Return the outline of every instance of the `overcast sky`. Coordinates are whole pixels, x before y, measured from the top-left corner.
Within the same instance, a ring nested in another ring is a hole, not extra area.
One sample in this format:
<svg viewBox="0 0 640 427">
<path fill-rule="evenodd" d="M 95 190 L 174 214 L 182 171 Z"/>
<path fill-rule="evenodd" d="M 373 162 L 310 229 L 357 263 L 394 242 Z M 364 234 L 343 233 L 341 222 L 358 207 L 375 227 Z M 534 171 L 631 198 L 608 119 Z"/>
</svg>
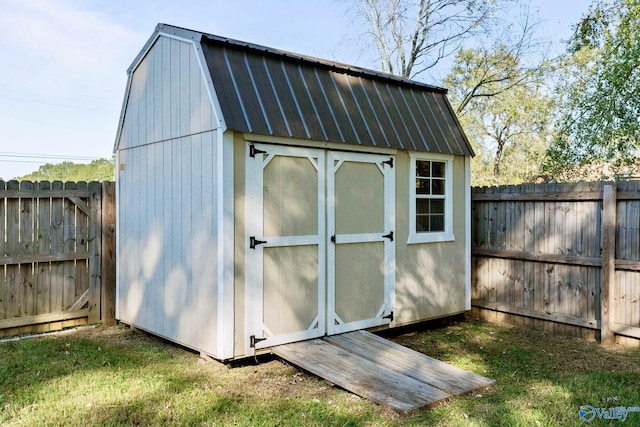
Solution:
<svg viewBox="0 0 640 427">
<path fill-rule="evenodd" d="M 0 0 L 0 28 L 4 29 L 0 43 L 0 177 L 6 180 L 32 172 L 45 163 L 57 163 L 66 159 L 85 163 L 94 158 L 111 156 L 126 83 L 126 70 L 154 30 L 157 23 L 161 22 L 295 52 L 371 68 L 371 54 L 354 47 L 354 25 L 346 9 L 346 0 L 152 0 Z M 533 15 L 544 22 L 545 33 L 549 40 L 559 43 L 570 36 L 570 28 L 587 10 L 590 0 L 531 0 Z"/>
</svg>

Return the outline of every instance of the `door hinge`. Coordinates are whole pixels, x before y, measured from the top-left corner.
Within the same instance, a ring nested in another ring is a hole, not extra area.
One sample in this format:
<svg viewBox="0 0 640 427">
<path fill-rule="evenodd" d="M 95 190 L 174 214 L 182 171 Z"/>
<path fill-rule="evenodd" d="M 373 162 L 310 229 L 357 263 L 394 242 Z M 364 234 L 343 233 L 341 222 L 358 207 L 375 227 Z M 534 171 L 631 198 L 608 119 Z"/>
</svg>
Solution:
<svg viewBox="0 0 640 427">
<path fill-rule="evenodd" d="M 257 245 L 264 244 L 265 244 L 268 242 L 266 241 L 257 240 L 254 236 L 250 236 L 250 249 L 255 249 Z"/>
<path fill-rule="evenodd" d="M 336 236 L 335 234 L 331 236 L 330 239 L 331 243 L 334 243 L 335 245 L 336 241 Z"/>
<path fill-rule="evenodd" d="M 389 238 L 392 243 L 394 239 L 394 233 L 392 230 L 390 233 L 382 236 L 384 238 Z"/>
<path fill-rule="evenodd" d="M 393 158 L 388 159 L 390 160 L 384 161 L 382 162 L 383 166 L 385 164 L 388 164 L 392 169 L 394 166 L 394 162 Z"/>
<path fill-rule="evenodd" d="M 266 154 L 267 152 L 256 148 L 255 145 L 251 144 L 249 147 L 249 153 L 250 157 L 254 158 L 256 154 Z"/>
<path fill-rule="evenodd" d="M 250 348 L 255 348 L 256 344 L 262 341 L 264 341 L 268 338 L 256 338 L 256 336 L 255 335 L 251 335 L 250 338 Z"/>
<path fill-rule="evenodd" d="M 381 317 L 384 319 L 388 319 L 392 322 L 394 319 L 394 313 L 392 310 L 388 315 Z"/>
</svg>

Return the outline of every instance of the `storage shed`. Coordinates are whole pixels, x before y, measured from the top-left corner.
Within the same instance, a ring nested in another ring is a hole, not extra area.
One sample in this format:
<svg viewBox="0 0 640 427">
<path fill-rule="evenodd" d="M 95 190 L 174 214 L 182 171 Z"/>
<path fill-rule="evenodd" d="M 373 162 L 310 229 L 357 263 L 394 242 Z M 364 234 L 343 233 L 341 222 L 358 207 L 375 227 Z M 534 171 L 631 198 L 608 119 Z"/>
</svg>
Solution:
<svg viewBox="0 0 640 427">
<path fill-rule="evenodd" d="M 247 357 L 275 345 L 361 329 L 395 327 L 470 310 L 470 201 L 469 162 L 473 152 L 442 88 L 368 70 L 167 25 L 161 23 L 128 70 L 128 81 L 115 143 L 117 162 L 117 319 L 222 360 Z"/>
</svg>

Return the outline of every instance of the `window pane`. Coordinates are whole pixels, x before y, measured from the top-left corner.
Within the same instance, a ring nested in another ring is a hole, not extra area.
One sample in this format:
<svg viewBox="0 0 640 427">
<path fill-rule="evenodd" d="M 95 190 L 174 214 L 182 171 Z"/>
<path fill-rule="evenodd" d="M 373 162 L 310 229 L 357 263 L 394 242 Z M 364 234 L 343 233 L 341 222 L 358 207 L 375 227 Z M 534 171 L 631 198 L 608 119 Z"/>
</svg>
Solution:
<svg viewBox="0 0 640 427">
<path fill-rule="evenodd" d="M 444 215 L 431 215 L 430 218 L 430 231 L 444 231 Z"/>
<path fill-rule="evenodd" d="M 449 215 L 452 213 L 445 210 L 445 204 L 450 194 L 446 194 L 446 182 L 447 162 L 441 161 L 420 160 L 415 159 L 415 190 L 414 197 L 412 201 L 413 205 L 416 225 L 412 233 L 439 233 L 445 231 L 445 215 Z"/>
<path fill-rule="evenodd" d="M 429 218 L 431 218 L 427 215 L 417 215 L 416 218 L 416 232 L 426 232 L 430 231 L 429 228 Z"/>
<path fill-rule="evenodd" d="M 434 177 L 445 178 L 445 163 L 443 162 L 431 162 L 431 169 L 432 175 L 430 176 Z"/>
<path fill-rule="evenodd" d="M 430 169 L 431 161 L 416 160 L 416 175 L 420 177 L 429 177 L 431 176 Z"/>
<path fill-rule="evenodd" d="M 430 189 L 430 180 L 428 179 L 416 178 L 416 194 L 431 194 Z"/>
<path fill-rule="evenodd" d="M 432 199 L 430 205 L 429 213 L 434 214 L 444 214 L 444 200 L 442 199 Z"/>
<path fill-rule="evenodd" d="M 430 194 L 440 195 L 444 195 L 445 193 L 445 180 L 435 179 L 432 182 L 432 193 Z"/>
<path fill-rule="evenodd" d="M 430 200 L 428 199 L 417 199 L 416 202 L 416 213 L 419 214 L 429 214 L 430 212 Z"/>
</svg>

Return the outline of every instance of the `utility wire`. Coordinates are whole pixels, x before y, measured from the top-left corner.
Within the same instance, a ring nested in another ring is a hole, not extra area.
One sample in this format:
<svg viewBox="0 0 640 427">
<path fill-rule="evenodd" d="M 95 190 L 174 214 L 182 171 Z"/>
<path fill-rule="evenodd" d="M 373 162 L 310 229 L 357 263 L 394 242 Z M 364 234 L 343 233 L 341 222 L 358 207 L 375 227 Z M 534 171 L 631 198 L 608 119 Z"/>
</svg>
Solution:
<svg viewBox="0 0 640 427">
<path fill-rule="evenodd" d="M 35 163 L 42 163 L 45 159 L 54 160 L 66 160 L 70 161 L 77 160 L 99 160 L 100 157 L 79 156 L 69 155 L 43 154 L 26 153 L 7 152 L 0 152 L 0 161 L 3 162 Z"/>
</svg>

